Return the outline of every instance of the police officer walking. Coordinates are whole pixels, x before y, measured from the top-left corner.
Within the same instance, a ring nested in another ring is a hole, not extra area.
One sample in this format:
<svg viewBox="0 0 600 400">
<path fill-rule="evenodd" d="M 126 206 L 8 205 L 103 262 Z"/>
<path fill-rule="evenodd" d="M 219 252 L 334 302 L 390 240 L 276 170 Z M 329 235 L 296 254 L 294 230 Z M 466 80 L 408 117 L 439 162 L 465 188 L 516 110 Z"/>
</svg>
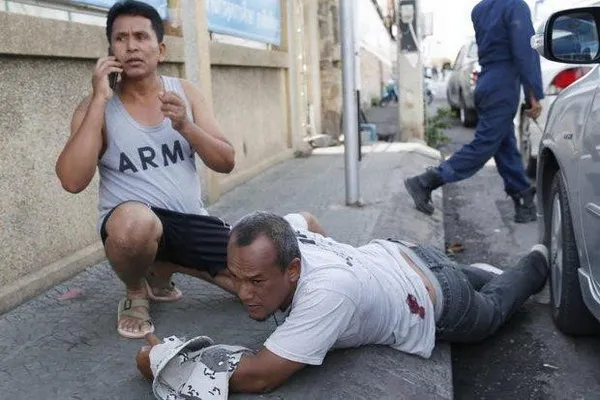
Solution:
<svg viewBox="0 0 600 400">
<path fill-rule="evenodd" d="M 515 223 L 526 223 L 536 220 L 535 191 L 526 176 L 515 138 L 513 121 L 519 106 L 521 84 L 528 103 L 527 115 L 535 120 L 541 113 L 540 100 L 544 97 L 539 56 L 530 46 L 530 39 L 534 33 L 529 6 L 522 0 L 482 0 L 473 8 L 471 16 L 475 31 L 478 48 L 479 62 L 482 68 L 474 95 L 476 108 L 479 118 L 474 139 L 437 167 L 430 168 L 420 175 L 406 179 L 404 183 L 418 210 L 431 216 L 434 210 L 431 200 L 432 191 L 447 183 L 457 182 L 469 178 L 482 168 L 489 159 L 494 157 L 498 171 L 503 180 L 506 193 L 515 201 Z"/>
</svg>

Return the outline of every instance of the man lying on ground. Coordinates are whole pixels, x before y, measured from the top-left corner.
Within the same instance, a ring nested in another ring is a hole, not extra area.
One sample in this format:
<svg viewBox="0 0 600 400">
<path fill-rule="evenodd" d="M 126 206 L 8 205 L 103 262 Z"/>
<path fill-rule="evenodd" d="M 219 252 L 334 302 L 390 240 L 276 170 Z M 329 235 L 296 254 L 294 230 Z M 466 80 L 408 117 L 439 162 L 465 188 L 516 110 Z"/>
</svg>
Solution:
<svg viewBox="0 0 600 400">
<path fill-rule="evenodd" d="M 516 266 L 503 271 L 486 264 L 460 265 L 450 259 L 440 250 L 428 245 L 392 240 L 374 240 L 364 246 L 356 247 L 327 238 L 317 220 L 307 214 L 290 214 L 285 217 L 266 212 L 256 212 L 246 216 L 233 227 L 228 242 L 228 269 L 233 276 L 236 293 L 252 319 L 263 321 L 279 310 L 284 311 L 286 318 L 269 337 L 257 353 L 243 355 L 229 379 L 229 389 L 233 392 L 261 393 L 273 390 L 306 365 L 320 365 L 330 349 L 355 347 L 370 344 L 388 345 L 397 350 L 429 358 L 437 340 L 459 343 L 478 342 L 494 334 L 529 297 L 543 289 L 547 276 L 548 255 L 546 247 L 538 244 Z M 150 347 L 146 347 L 138 355 L 138 366 L 145 376 L 152 377 L 152 371 L 148 368 Z"/>
</svg>

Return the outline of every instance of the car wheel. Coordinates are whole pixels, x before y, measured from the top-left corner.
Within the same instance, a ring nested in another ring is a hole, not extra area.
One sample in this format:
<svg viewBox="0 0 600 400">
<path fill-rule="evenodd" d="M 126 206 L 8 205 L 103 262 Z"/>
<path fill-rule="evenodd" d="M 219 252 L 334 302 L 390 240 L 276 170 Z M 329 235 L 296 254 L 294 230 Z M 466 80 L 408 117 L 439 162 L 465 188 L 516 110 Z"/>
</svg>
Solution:
<svg viewBox="0 0 600 400">
<path fill-rule="evenodd" d="M 464 127 L 471 128 L 476 126 L 477 122 L 477 116 L 476 111 L 471 109 L 467 108 L 461 95 L 461 102 L 459 111 L 459 115 L 461 123 Z"/>
<path fill-rule="evenodd" d="M 529 128 L 531 123 L 529 119 L 526 115 L 522 114 L 521 117 L 521 125 L 519 129 L 519 148 L 521 155 L 525 168 L 526 174 L 531 178 L 536 178 L 537 161 L 532 155 L 532 148 L 530 138 Z"/>
<path fill-rule="evenodd" d="M 446 91 L 446 99 L 452 113 L 456 116 L 460 115 L 459 114 L 459 107 L 456 106 L 452 103 L 450 93 L 449 87 Z"/>
<path fill-rule="evenodd" d="M 600 325 L 587 308 L 582 297 L 578 273 L 580 265 L 574 234 L 566 187 L 561 171 L 557 171 L 553 179 L 550 194 L 545 201 L 546 229 L 546 235 L 550 256 L 550 291 L 552 315 L 556 326 L 564 333 L 572 335 L 584 335 L 598 332 Z"/>
</svg>

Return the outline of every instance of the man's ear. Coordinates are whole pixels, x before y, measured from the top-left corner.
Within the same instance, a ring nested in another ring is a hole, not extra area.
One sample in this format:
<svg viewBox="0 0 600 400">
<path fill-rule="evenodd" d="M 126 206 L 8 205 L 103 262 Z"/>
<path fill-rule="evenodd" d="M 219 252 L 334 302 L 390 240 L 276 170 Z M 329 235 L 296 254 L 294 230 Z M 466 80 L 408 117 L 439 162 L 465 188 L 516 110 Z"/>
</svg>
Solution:
<svg viewBox="0 0 600 400">
<path fill-rule="evenodd" d="M 290 264 L 287 269 L 289 278 L 290 278 L 291 282 L 295 283 L 299 280 L 301 271 L 301 260 L 298 258 L 294 258 Z"/>
<path fill-rule="evenodd" d="M 166 44 L 163 42 L 162 41 L 159 45 L 159 62 L 164 62 L 164 61 L 166 57 Z"/>
</svg>

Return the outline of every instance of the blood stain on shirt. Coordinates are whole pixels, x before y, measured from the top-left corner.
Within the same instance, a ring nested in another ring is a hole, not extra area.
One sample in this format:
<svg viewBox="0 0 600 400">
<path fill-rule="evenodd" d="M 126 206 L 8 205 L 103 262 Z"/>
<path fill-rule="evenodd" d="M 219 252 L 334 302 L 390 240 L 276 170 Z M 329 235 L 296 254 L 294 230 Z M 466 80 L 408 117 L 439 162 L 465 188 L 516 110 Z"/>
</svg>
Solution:
<svg viewBox="0 0 600 400">
<path fill-rule="evenodd" d="M 425 311 L 424 307 L 420 306 L 415 296 L 411 294 L 410 293 L 407 297 L 406 301 L 409 307 L 411 313 L 417 315 L 422 319 L 426 318 L 425 317 Z"/>
</svg>

